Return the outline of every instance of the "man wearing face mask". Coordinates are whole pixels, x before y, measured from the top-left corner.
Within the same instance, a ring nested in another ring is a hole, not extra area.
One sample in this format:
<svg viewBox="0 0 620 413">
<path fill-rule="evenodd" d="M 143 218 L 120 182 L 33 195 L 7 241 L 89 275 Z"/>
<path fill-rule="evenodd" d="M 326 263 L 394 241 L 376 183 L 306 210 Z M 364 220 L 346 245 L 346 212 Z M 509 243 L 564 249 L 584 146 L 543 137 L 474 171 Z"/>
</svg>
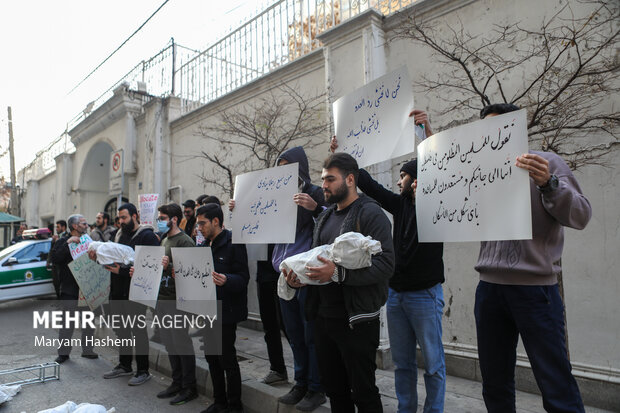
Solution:
<svg viewBox="0 0 620 413">
<path fill-rule="evenodd" d="M 60 282 L 59 291 L 59 299 L 62 300 L 64 311 L 68 311 L 73 312 L 78 310 L 78 305 L 79 287 L 68 266 L 69 263 L 73 261 L 69 247 L 71 243 L 80 243 L 80 237 L 87 233 L 88 225 L 86 220 L 82 215 L 76 214 L 68 218 L 68 227 L 70 231 L 56 241 L 50 253 L 52 264 L 57 268 Z M 71 347 L 63 346 L 58 349 L 58 356 L 55 361 L 59 363 L 62 363 L 68 360 Z M 74 327 L 64 328 L 59 330 L 59 338 L 61 343 L 67 342 L 67 339 L 71 339 Z M 92 347 L 86 347 L 83 345 L 82 357 L 93 359 L 98 358 L 98 355 L 93 352 Z M 89 328 L 82 328 L 82 336 L 81 343 L 86 343 L 86 337 L 93 335 L 94 330 Z"/>
<path fill-rule="evenodd" d="M 172 385 L 157 394 L 158 398 L 174 398 L 170 401 L 170 405 L 179 405 L 189 402 L 197 397 L 195 369 L 196 361 L 192 341 L 188 334 L 187 328 L 162 328 L 160 332 L 162 341 L 167 350 L 172 372 Z M 195 243 L 192 238 L 179 228 L 178 224 L 183 218 L 181 207 L 176 204 L 172 203 L 158 207 L 159 215 L 157 222 L 158 230 L 162 235 L 166 235 L 160 244 L 165 247 L 165 254 L 162 260 L 164 269 L 158 296 L 157 313 L 161 320 L 165 315 L 185 315 L 176 308 L 176 293 L 171 248 L 186 247 L 194 247 Z"/>
<path fill-rule="evenodd" d="M 140 226 L 138 219 L 138 214 L 135 205 L 126 202 L 118 210 L 118 215 L 121 226 L 115 237 L 115 242 L 129 246 L 134 249 L 137 245 L 154 246 L 159 246 L 160 242 L 154 232 L 152 227 L 148 225 Z M 144 315 L 146 309 L 144 305 L 128 300 L 130 284 L 130 267 L 116 264 L 104 267 L 111 272 L 110 307 L 111 314 L 119 314 L 123 316 L 137 317 L 139 315 Z M 132 386 L 140 385 L 150 379 L 148 354 L 149 342 L 146 328 L 140 328 L 140 322 L 132 326 L 126 325 L 114 330 L 119 339 L 128 339 L 134 337 L 136 343 L 135 356 L 137 367 L 137 373 L 129 380 L 128 384 Z M 119 351 L 119 364 L 112 370 L 104 374 L 104 378 L 109 379 L 132 375 L 132 364 L 134 349 L 130 346 L 120 346 Z M 89 253 L 90 259 L 96 259 L 96 254 Z"/>
</svg>

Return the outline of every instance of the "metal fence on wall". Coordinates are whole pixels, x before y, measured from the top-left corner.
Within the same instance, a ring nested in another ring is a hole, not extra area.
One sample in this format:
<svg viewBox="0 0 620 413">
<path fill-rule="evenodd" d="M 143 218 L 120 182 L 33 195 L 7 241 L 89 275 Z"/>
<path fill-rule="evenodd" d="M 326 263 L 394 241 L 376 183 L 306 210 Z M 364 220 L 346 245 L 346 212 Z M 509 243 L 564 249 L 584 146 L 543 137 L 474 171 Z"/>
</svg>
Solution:
<svg viewBox="0 0 620 413">
<path fill-rule="evenodd" d="M 119 80 L 93 101 L 87 104 L 84 110 L 68 122 L 67 130 L 37 154 L 34 160 L 19 172 L 21 180 L 37 179 L 55 170 L 54 157 L 63 152 L 71 153 L 76 150 L 66 132 L 82 121 L 113 96 L 114 90 L 124 83 L 130 90 L 140 90 L 152 96 L 162 97 L 173 95 L 181 98 L 183 113 L 187 113 L 236 89 L 276 69 L 321 47 L 318 35 L 370 9 L 374 9 L 384 15 L 389 15 L 420 0 L 279 0 L 202 52 L 179 45 L 173 40 L 157 54 L 146 60 L 141 61 Z"/>
<path fill-rule="evenodd" d="M 309 53 L 321 46 L 317 36 L 331 28 L 373 7 L 383 15 L 388 15 L 413 3 L 418 0 L 280 0 L 244 24 L 192 59 L 179 67 L 177 75 L 179 88 L 176 94 L 182 99 L 182 112 L 187 113 L 244 85 L 283 65 Z"/>
</svg>

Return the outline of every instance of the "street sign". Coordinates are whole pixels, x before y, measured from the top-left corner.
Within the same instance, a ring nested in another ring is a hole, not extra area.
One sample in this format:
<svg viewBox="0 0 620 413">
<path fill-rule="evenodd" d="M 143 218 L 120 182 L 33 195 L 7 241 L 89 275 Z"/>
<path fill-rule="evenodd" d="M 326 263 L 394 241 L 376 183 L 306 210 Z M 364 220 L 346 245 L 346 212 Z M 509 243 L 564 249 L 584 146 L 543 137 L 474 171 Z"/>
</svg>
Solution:
<svg viewBox="0 0 620 413">
<path fill-rule="evenodd" d="M 124 181 L 124 163 L 123 150 L 121 149 L 111 153 L 109 185 L 109 195 L 121 195 L 123 191 Z"/>
</svg>

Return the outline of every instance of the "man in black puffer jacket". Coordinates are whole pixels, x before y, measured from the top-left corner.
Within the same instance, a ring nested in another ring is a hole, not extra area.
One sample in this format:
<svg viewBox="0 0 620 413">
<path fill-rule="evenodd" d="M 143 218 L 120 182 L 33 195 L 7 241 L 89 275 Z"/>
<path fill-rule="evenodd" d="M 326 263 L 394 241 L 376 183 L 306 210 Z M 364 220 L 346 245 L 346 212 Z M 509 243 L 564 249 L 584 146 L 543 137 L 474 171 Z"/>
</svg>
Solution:
<svg viewBox="0 0 620 413">
<path fill-rule="evenodd" d="M 378 388 L 375 384 L 376 353 L 379 343 L 380 324 L 379 320 L 380 308 L 386 301 L 388 294 L 388 281 L 394 272 L 394 254 L 390 222 L 377 203 L 366 196 L 359 196 L 357 192 L 358 164 L 348 153 L 332 154 L 325 162 L 322 171 L 323 189 L 326 201 L 333 204 L 320 215 L 314 230 L 313 247 L 333 243 L 336 237 L 346 232 L 355 231 L 381 242 L 382 252 L 373 256 L 371 266 L 355 270 L 344 268 L 325 258 L 318 257 L 324 264 L 317 267 L 308 267 L 307 276 L 312 280 L 326 282 L 335 277 L 338 281 L 322 286 L 307 286 L 306 317 L 310 320 L 314 320 L 315 344 L 322 383 L 329 397 L 332 411 L 337 412 L 350 412 L 357 406 L 359 412 L 383 412 Z M 291 271 L 287 276 L 287 282 L 293 287 L 298 288 L 302 286 Z"/>
</svg>

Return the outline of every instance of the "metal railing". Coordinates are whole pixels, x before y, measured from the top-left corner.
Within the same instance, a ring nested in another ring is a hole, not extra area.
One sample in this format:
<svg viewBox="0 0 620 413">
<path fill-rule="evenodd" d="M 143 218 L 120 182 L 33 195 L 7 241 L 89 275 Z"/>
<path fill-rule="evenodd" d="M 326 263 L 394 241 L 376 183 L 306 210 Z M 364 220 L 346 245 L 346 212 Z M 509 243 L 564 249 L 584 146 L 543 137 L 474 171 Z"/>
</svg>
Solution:
<svg viewBox="0 0 620 413">
<path fill-rule="evenodd" d="M 179 88 L 176 94 L 182 99 L 182 112 L 187 113 L 244 85 L 262 76 L 279 67 L 313 51 L 322 46 L 317 36 L 335 26 L 372 8 L 384 15 L 388 15 L 413 3 L 418 0 L 280 0 L 275 3 L 183 65 L 179 67 L 177 75 Z"/>
<path fill-rule="evenodd" d="M 384 15 L 389 15 L 420 0 L 279 0 L 225 36 L 202 52 L 179 45 L 171 39 L 170 43 L 154 56 L 137 64 L 118 81 L 86 106 L 84 110 L 68 122 L 66 131 L 38 153 L 33 161 L 20 171 L 19 181 L 26 181 L 43 177 L 55 169 L 54 157 L 63 152 L 71 153 L 76 150 L 66 132 L 82 121 L 113 96 L 113 91 L 125 83 L 128 89 L 145 92 L 152 96 L 164 97 L 173 94 L 181 99 L 182 113 L 186 113 L 237 89 L 258 78 L 321 47 L 318 35 L 370 9 L 374 9 Z"/>
</svg>

